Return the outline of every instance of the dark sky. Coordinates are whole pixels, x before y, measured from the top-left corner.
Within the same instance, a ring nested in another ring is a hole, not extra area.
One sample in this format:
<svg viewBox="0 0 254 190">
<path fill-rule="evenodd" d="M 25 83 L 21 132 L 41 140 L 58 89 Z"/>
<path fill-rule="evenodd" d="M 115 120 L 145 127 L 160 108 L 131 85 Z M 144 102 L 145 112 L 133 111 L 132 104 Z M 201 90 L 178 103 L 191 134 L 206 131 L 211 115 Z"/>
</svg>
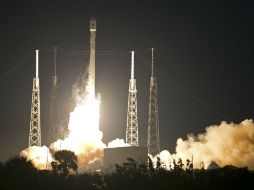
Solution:
<svg viewBox="0 0 254 190">
<path fill-rule="evenodd" d="M 138 50 L 135 59 L 135 78 L 137 78 L 139 130 L 141 145 L 145 145 L 147 133 L 148 101 L 150 66 L 150 53 L 149 48 L 154 47 L 156 51 L 156 74 L 158 78 L 160 130 L 161 134 L 161 149 L 167 149 L 173 152 L 177 138 L 184 137 L 189 133 L 197 134 L 204 131 L 207 126 L 218 124 L 222 121 L 239 122 L 248 118 L 254 118 L 254 92 L 253 88 L 254 76 L 254 19 L 254 1 L 241 0 L 237 1 L 176 1 L 164 0 L 123 1 L 49 0 L 39 1 L 1 0 L 0 5 L 0 146 L 0 161 L 6 160 L 28 146 L 28 139 L 31 101 L 32 81 L 34 74 L 35 57 L 34 50 L 40 49 L 41 114 L 42 128 L 42 144 L 48 144 L 48 127 L 50 87 L 53 59 L 52 47 L 59 46 L 58 61 L 58 69 L 60 102 L 63 112 L 70 109 L 72 101 L 71 95 L 72 87 L 86 67 L 88 60 L 87 53 L 78 53 L 82 51 L 87 51 L 89 47 L 89 19 L 93 14 L 97 19 L 97 36 L 96 47 L 98 51 L 96 58 L 96 91 L 102 93 L 101 123 L 100 127 L 104 134 L 103 141 L 106 143 L 118 137 L 124 139 L 125 135 L 128 87 L 128 81 L 130 77 L 130 50 Z M 78 51 L 71 54 L 69 50 Z"/>
</svg>

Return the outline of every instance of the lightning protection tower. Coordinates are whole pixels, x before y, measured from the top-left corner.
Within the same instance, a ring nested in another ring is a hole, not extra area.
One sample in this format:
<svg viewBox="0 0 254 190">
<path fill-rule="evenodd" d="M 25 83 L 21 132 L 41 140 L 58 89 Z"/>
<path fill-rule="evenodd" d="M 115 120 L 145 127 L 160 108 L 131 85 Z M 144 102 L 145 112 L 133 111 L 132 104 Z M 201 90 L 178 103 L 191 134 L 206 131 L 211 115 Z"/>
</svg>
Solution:
<svg viewBox="0 0 254 190">
<path fill-rule="evenodd" d="M 139 146 L 138 131 L 138 125 L 137 106 L 137 96 L 136 81 L 134 78 L 134 51 L 132 51 L 131 54 L 131 78 L 129 81 L 129 87 L 128 104 L 127 119 L 126 138 L 126 143 L 127 143 L 133 146 Z"/>
<path fill-rule="evenodd" d="M 39 50 L 36 50 L 36 75 L 33 79 L 32 101 L 31 110 L 30 126 L 29 141 L 29 146 L 41 146 L 41 131 L 40 112 L 40 96 L 39 77 Z"/>
<path fill-rule="evenodd" d="M 57 139 L 59 135 L 58 134 L 58 130 L 56 125 L 57 121 L 56 120 L 57 112 L 56 105 L 57 97 L 58 81 L 56 72 L 56 68 L 57 52 L 57 47 L 54 47 L 54 69 L 52 79 L 51 95 L 50 106 L 50 115 L 49 128 L 50 126 L 49 135 L 49 142 L 53 142 Z"/>
<path fill-rule="evenodd" d="M 154 156 L 160 153 L 160 143 L 159 128 L 158 109 L 158 100 L 157 83 L 156 76 L 154 76 L 154 50 L 152 47 L 152 62 L 151 71 L 150 86 L 149 105 L 149 109 L 148 128 L 148 140 L 147 138 L 148 153 Z"/>
</svg>

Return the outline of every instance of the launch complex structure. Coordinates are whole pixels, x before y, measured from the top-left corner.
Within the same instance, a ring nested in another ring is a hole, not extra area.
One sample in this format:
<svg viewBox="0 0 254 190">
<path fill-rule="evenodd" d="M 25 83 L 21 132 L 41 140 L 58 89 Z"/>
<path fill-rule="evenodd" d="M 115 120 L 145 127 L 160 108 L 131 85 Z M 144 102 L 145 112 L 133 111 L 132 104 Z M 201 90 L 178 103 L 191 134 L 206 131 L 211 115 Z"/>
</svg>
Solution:
<svg viewBox="0 0 254 190">
<path fill-rule="evenodd" d="M 131 54 L 131 77 L 129 83 L 129 88 L 128 105 L 127 118 L 126 137 L 126 143 L 132 146 L 139 146 L 138 129 L 138 124 L 137 105 L 137 96 L 136 81 L 134 78 L 134 51 L 132 51 Z"/>
<path fill-rule="evenodd" d="M 29 147 L 32 146 L 41 146 L 41 128 L 40 109 L 40 99 L 39 72 L 39 50 L 36 50 L 36 74 L 34 78 L 33 79 L 32 99 L 31 112 L 30 124 L 29 143 Z"/>
<path fill-rule="evenodd" d="M 147 143 L 148 153 L 153 156 L 158 155 L 160 151 L 159 121 L 158 114 L 158 101 L 157 82 L 156 77 L 154 73 L 154 50 L 152 47 L 151 72 L 150 84 L 149 107 L 148 132 Z M 132 147 L 139 147 L 138 119 L 137 98 L 137 93 L 136 80 L 134 77 L 134 51 L 131 51 L 131 77 L 129 81 L 129 88 L 128 103 L 127 114 L 126 137 L 126 142 Z M 31 111 L 30 126 L 29 139 L 29 146 L 41 146 L 41 135 L 40 102 L 40 96 L 39 73 L 39 50 L 36 50 L 36 74 L 33 80 L 32 98 Z M 96 24 L 96 19 L 93 17 L 91 17 L 90 22 L 90 46 L 88 72 L 88 83 L 86 90 L 90 96 L 95 97 L 95 60 Z M 52 80 L 51 100 L 50 113 L 50 131 L 51 135 L 50 139 L 52 143 L 56 139 L 58 131 L 56 129 L 56 98 L 58 87 L 58 83 L 56 69 L 56 60 L 57 50 L 55 47 L 54 56 L 54 70 Z"/>
</svg>

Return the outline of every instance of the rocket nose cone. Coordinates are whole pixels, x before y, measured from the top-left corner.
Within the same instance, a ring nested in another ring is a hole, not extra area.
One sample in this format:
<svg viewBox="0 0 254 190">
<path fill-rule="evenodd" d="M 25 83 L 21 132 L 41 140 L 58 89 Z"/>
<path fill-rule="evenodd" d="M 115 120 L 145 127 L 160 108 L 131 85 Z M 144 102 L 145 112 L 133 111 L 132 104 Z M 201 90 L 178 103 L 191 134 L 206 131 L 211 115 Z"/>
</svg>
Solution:
<svg viewBox="0 0 254 190">
<path fill-rule="evenodd" d="M 96 18 L 92 16 L 90 19 L 90 31 L 96 31 Z"/>
</svg>

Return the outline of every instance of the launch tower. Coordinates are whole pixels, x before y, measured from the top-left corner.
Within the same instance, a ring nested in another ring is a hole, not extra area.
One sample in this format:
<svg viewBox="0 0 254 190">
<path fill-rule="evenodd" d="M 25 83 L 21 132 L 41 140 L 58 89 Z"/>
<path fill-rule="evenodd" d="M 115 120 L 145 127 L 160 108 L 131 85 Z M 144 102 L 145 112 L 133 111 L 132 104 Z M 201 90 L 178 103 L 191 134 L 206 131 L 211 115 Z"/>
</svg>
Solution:
<svg viewBox="0 0 254 190">
<path fill-rule="evenodd" d="M 57 47 L 54 47 L 54 70 L 52 78 L 51 96 L 50 105 L 50 117 L 49 128 L 50 126 L 49 135 L 49 140 L 51 143 L 58 139 L 58 131 L 56 123 L 57 113 L 56 105 L 57 97 L 58 81 L 56 71 L 57 52 Z"/>
<path fill-rule="evenodd" d="M 160 153 L 160 143 L 159 128 L 158 109 L 158 102 L 157 83 L 156 76 L 154 76 L 154 50 L 152 47 L 152 62 L 151 71 L 150 86 L 149 105 L 149 109 L 148 128 L 148 140 L 147 138 L 148 153 L 154 156 Z"/>
<path fill-rule="evenodd" d="M 39 50 L 36 50 L 36 75 L 33 79 L 32 101 L 31 110 L 30 126 L 29 141 L 29 146 L 41 146 L 41 131 L 40 112 L 40 96 L 39 77 Z"/>
<path fill-rule="evenodd" d="M 131 54 L 131 78 L 129 81 L 129 89 L 128 102 L 127 119 L 126 138 L 126 143 L 127 143 L 133 146 L 139 146 L 138 129 L 138 125 L 137 106 L 137 96 L 136 81 L 134 78 L 134 51 L 132 51 Z"/>
</svg>

